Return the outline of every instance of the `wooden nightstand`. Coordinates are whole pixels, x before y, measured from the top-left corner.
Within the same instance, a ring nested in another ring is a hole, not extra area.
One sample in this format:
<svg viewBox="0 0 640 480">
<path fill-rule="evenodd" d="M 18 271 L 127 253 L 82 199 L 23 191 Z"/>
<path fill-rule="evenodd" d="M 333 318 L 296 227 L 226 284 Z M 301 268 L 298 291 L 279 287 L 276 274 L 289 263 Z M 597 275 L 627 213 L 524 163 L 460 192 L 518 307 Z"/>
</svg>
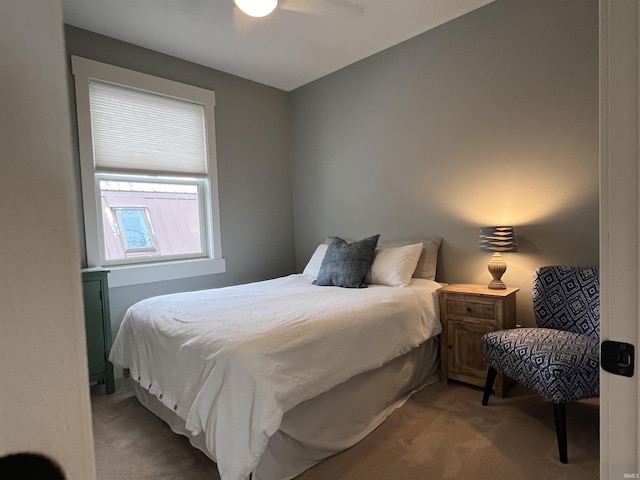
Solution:
<svg viewBox="0 0 640 480">
<path fill-rule="evenodd" d="M 509 288 L 502 290 L 489 289 L 486 285 L 452 284 L 439 289 L 440 316 L 443 328 L 441 336 L 441 379 L 445 382 L 452 379 L 483 387 L 486 379 L 487 368 L 483 356 L 481 338 L 487 332 L 516 327 L 516 296 L 517 288 Z M 510 380 L 498 374 L 494 386 L 495 394 L 502 398 Z"/>
</svg>

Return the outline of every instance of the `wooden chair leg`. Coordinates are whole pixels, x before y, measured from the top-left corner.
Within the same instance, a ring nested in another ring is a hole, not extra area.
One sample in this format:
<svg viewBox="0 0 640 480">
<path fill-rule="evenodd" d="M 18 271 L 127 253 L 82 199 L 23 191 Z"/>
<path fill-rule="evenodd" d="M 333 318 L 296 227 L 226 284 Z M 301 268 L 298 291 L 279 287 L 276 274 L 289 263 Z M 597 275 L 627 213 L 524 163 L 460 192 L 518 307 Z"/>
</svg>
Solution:
<svg viewBox="0 0 640 480">
<path fill-rule="evenodd" d="M 568 463 L 567 450 L 567 441 L 566 418 L 566 410 L 565 403 L 553 403 L 555 423 L 556 427 L 557 438 L 559 455 L 561 463 L 565 464 Z"/>
<path fill-rule="evenodd" d="M 492 391 L 494 382 L 497 374 L 497 370 L 492 367 L 488 367 L 487 375 L 485 384 L 483 397 L 482 402 L 482 406 L 487 406 L 490 395 Z"/>
</svg>

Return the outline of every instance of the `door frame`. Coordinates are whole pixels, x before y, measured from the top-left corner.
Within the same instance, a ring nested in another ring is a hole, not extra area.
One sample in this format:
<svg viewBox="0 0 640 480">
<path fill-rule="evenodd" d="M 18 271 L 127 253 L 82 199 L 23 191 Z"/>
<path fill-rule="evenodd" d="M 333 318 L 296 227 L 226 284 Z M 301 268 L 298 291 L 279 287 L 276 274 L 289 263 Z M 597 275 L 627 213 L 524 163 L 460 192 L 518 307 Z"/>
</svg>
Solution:
<svg viewBox="0 0 640 480">
<path fill-rule="evenodd" d="M 638 158 L 639 120 L 639 51 L 638 35 L 640 25 L 638 0 L 600 0 L 600 259 L 601 291 L 601 340 L 616 340 L 640 346 L 638 298 L 640 294 L 638 242 L 639 238 L 639 177 Z M 638 363 L 636 359 L 634 376 L 630 378 L 611 374 L 601 370 L 600 381 L 600 479 L 639 478 L 640 442 L 638 424 L 640 413 L 638 383 Z"/>
</svg>

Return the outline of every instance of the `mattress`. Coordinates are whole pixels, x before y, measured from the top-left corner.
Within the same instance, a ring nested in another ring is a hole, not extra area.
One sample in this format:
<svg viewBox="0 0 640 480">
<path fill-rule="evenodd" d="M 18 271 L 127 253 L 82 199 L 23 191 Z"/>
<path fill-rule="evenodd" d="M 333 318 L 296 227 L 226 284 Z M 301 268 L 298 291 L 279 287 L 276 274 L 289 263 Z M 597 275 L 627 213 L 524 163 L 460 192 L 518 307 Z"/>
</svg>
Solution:
<svg viewBox="0 0 640 480">
<path fill-rule="evenodd" d="M 129 309 L 114 342 L 110 355 L 111 363 L 130 370 L 134 381 L 185 422 L 184 428 L 194 436 L 203 435 L 207 454 L 217 462 L 222 480 L 244 480 L 269 461 L 267 445 L 277 442 L 271 439 L 278 431 L 295 440 L 284 424 L 284 415 L 360 375 L 375 370 L 404 355 L 438 334 L 441 330 L 435 294 L 440 284 L 426 279 L 414 279 L 404 288 L 375 285 L 362 289 L 314 286 L 304 275 L 292 275 L 278 279 L 219 289 L 162 296 L 142 301 Z"/>
</svg>

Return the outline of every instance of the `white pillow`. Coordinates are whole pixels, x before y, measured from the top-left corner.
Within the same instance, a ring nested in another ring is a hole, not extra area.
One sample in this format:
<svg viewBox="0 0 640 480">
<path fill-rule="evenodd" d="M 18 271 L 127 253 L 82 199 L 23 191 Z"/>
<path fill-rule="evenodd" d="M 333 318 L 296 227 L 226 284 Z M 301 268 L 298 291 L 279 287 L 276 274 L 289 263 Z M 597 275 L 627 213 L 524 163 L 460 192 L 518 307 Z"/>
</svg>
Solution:
<svg viewBox="0 0 640 480">
<path fill-rule="evenodd" d="M 408 286 L 416 269 L 417 264 L 423 249 L 423 243 L 414 244 L 397 247 L 380 248 L 376 249 L 370 270 L 367 276 L 367 283 L 392 286 L 397 287 Z"/>
<path fill-rule="evenodd" d="M 413 274 L 413 278 L 424 278 L 430 280 L 435 280 L 438 256 L 438 252 L 442 242 L 442 238 L 437 236 L 433 237 L 410 240 L 404 240 L 388 242 L 381 242 L 378 246 L 382 248 L 389 247 L 395 247 L 422 242 L 423 250 L 414 273 Z"/>
<path fill-rule="evenodd" d="M 314 253 L 303 271 L 303 275 L 309 276 L 315 278 L 317 278 L 319 270 L 327 250 L 328 246 L 327 244 L 320 244 L 316 249 Z"/>
</svg>

